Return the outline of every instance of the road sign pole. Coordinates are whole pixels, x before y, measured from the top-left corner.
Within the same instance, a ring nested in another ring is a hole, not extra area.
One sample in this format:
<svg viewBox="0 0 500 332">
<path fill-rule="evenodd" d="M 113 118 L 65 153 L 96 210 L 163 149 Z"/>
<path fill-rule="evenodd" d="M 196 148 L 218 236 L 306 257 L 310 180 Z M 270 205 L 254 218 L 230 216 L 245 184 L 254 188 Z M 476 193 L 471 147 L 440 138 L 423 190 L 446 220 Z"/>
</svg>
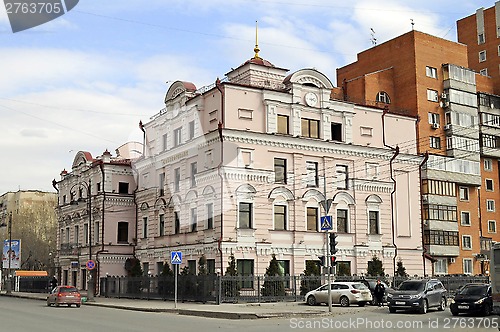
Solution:
<svg viewBox="0 0 500 332">
<path fill-rule="evenodd" d="M 174 308 L 177 309 L 177 301 L 178 283 L 177 277 L 178 271 L 178 264 L 175 264 L 174 267 L 174 302 Z"/>
<path fill-rule="evenodd" d="M 331 289 L 331 267 L 330 254 L 328 249 L 329 247 L 329 236 L 327 230 L 325 233 L 325 239 L 327 251 L 326 259 L 328 271 L 327 277 L 328 291 L 328 305 L 329 311 L 331 314 L 332 310 L 332 306 Z"/>
</svg>

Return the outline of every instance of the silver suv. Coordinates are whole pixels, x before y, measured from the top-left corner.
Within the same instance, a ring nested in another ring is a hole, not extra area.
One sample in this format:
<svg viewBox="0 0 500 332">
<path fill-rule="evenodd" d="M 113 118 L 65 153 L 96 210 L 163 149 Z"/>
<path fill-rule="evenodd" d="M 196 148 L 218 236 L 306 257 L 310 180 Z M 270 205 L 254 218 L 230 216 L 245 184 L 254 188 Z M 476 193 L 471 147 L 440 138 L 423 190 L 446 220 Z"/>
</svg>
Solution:
<svg viewBox="0 0 500 332">
<path fill-rule="evenodd" d="M 423 314 L 427 313 L 428 309 L 434 307 L 441 311 L 445 310 L 447 302 L 447 291 L 439 280 L 435 279 L 424 279 L 420 280 L 407 280 L 402 283 L 398 289 L 388 294 L 387 298 L 389 310 L 392 314 L 398 310 L 416 310 Z"/>
</svg>

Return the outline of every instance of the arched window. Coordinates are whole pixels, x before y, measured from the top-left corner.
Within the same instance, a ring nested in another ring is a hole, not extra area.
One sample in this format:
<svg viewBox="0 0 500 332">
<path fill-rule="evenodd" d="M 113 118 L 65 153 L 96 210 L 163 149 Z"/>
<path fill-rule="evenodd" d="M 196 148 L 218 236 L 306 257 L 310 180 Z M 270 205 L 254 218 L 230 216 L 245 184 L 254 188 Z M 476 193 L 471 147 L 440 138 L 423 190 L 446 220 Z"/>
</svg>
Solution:
<svg viewBox="0 0 500 332">
<path fill-rule="evenodd" d="M 384 91 L 380 91 L 376 96 L 376 101 L 379 102 L 389 104 L 391 103 L 389 95 L 385 92 Z"/>
</svg>

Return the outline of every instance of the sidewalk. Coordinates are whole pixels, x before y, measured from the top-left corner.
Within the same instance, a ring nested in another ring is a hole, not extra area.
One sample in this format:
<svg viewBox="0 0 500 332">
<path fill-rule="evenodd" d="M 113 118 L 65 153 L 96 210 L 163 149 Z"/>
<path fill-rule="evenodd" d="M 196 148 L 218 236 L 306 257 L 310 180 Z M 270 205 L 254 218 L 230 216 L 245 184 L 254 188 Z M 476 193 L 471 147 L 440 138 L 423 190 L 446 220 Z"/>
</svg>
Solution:
<svg viewBox="0 0 500 332">
<path fill-rule="evenodd" d="M 363 307 L 353 306 L 346 308 L 334 305 L 330 314 L 328 310 L 328 306 L 309 306 L 302 302 L 251 303 L 239 304 L 229 304 L 225 303 L 220 305 L 212 304 L 206 304 L 191 302 L 177 303 L 177 308 L 174 308 L 174 302 L 168 301 L 96 297 L 93 302 L 83 302 L 84 305 L 98 306 L 118 309 L 151 312 L 163 312 L 184 315 L 229 319 L 253 319 L 266 318 L 287 317 L 336 316 L 374 310 L 381 310 L 381 308 L 370 306 Z M 7 296 L 40 300 L 45 301 L 47 294 L 14 292 L 7 294 L 1 291 L 0 296 Z"/>
</svg>

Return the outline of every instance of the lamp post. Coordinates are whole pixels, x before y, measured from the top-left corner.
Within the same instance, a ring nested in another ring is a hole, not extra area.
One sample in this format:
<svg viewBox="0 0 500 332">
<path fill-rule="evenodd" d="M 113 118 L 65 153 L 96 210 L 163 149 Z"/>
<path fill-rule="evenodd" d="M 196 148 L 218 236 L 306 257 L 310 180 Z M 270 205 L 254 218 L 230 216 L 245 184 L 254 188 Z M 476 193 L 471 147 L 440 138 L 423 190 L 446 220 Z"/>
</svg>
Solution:
<svg viewBox="0 0 500 332">
<path fill-rule="evenodd" d="M 89 179 L 88 183 L 82 181 L 77 183 L 71 187 L 70 192 L 71 194 L 76 186 L 84 187 L 87 193 L 87 212 L 89 220 L 88 229 L 89 257 L 89 261 L 92 260 L 92 214 L 91 191 L 91 179 Z M 94 281 L 92 275 L 92 270 L 89 270 L 89 275 L 87 281 L 87 289 L 88 291 L 87 300 L 91 302 L 94 298 Z M 78 201 L 72 200 L 70 204 L 74 205 L 78 205 Z"/>
<path fill-rule="evenodd" d="M 11 293 L 11 271 L 12 249 L 12 212 L 10 212 L 9 217 L 8 226 L 4 221 L 0 226 L 1 227 L 8 227 L 9 243 L 9 249 L 7 253 L 8 263 L 8 269 L 6 281 L 6 290 L 7 294 Z"/>
</svg>

